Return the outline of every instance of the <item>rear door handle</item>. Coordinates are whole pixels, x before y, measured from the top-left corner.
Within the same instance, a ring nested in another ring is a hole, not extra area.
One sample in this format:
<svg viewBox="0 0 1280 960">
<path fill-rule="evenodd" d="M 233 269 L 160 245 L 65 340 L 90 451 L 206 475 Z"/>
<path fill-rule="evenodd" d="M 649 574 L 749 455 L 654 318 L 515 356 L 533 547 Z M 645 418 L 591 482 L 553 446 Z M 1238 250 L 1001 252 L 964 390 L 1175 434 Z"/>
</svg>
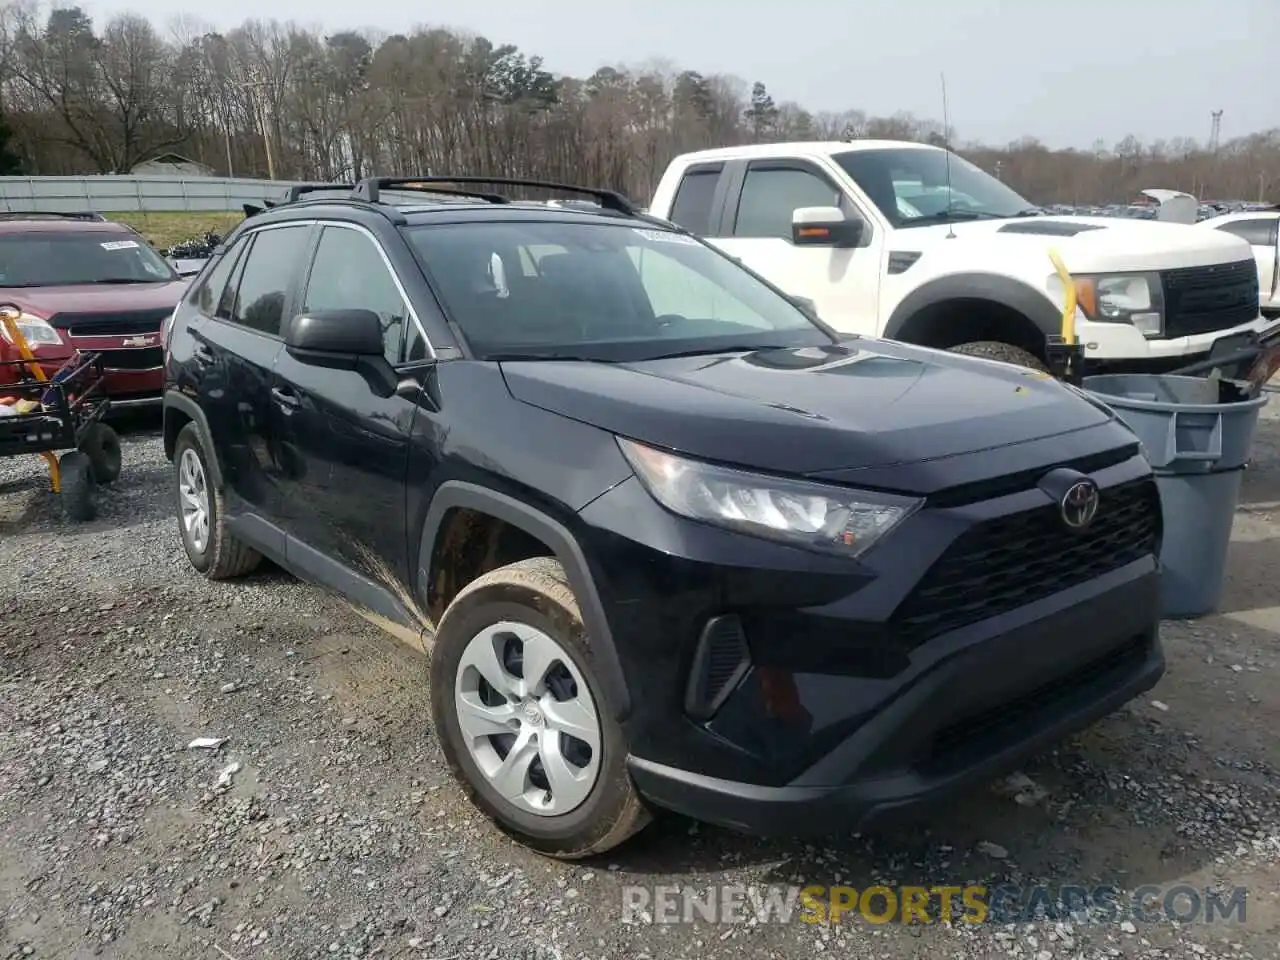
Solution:
<svg viewBox="0 0 1280 960">
<path fill-rule="evenodd" d="M 300 399 L 293 393 L 280 388 L 271 388 L 271 395 L 276 402 L 284 407 L 295 409 L 301 405 Z"/>
</svg>

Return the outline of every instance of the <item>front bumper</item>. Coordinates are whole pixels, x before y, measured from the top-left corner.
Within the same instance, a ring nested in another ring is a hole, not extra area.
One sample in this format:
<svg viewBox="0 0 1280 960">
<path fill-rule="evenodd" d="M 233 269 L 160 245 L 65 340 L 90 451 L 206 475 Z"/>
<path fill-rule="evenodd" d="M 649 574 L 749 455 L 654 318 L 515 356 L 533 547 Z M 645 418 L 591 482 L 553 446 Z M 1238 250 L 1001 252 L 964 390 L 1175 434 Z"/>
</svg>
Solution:
<svg viewBox="0 0 1280 960">
<path fill-rule="evenodd" d="M 1123 432 L 1102 427 L 1029 444 L 1028 461 L 1013 448 L 952 459 L 947 487 L 859 563 L 817 554 L 683 520 L 660 508 L 632 477 L 582 509 L 577 533 L 604 608 L 632 707 L 623 722 L 634 780 L 649 801 L 712 822 L 754 832 L 830 832 L 934 800 L 1004 771 L 1047 745 L 1101 717 L 1156 683 L 1164 668 L 1159 642 L 1158 503 L 1148 465 L 1133 445 L 1113 446 Z M 1036 484 L 1048 465 L 1065 464 L 1094 478 L 1106 504 L 1087 537 L 1067 541 L 1055 503 Z"/>
<path fill-rule="evenodd" d="M 164 371 L 162 366 L 154 367 L 144 365 L 139 368 L 111 364 L 111 354 L 92 346 L 85 346 L 80 349 L 85 353 L 104 352 L 103 393 L 111 399 L 112 408 L 158 407 L 162 401 Z M 37 352 L 37 362 L 47 378 L 52 378 L 72 354 L 54 357 Z M 0 391 L 4 387 L 0 381 Z"/>
<path fill-rule="evenodd" d="M 1116 585 L 1067 609 L 987 639 L 928 672 L 797 779 L 778 787 L 730 781 L 632 756 L 629 769 L 638 788 L 649 801 L 700 820 L 755 834 L 813 835 L 855 830 L 896 815 L 917 812 L 1015 769 L 1022 761 L 1103 717 L 1158 683 L 1166 665 L 1152 612 L 1158 601 L 1159 577 L 1153 570 L 1135 576 L 1121 572 Z"/>
<path fill-rule="evenodd" d="M 1201 355 L 1207 356 L 1217 342 L 1226 338 L 1249 334 L 1263 334 L 1275 322 L 1260 315 L 1248 323 L 1230 328 L 1189 336 L 1166 339 L 1149 339 L 1129 324 L 1096 322 L 1078 318 L 1076 332 L 1080 342 L 1085 345 L 1085 358 L 1091 365 L 1095 363 L 1137 365 L 1146 365 L 1156 369 L 1188 363 Z"/>
</svg>

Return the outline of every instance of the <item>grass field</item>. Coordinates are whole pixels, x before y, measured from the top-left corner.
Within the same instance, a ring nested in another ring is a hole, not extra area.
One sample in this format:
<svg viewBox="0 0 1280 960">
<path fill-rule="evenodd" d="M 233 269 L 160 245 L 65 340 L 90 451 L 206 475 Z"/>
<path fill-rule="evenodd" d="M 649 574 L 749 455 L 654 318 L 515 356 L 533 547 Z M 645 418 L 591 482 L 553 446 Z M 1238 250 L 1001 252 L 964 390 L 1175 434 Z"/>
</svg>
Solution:
<svg viewBox="0 0 1280 960">
<path fill-rule="evenodd" d="M 109 219 L 125 223 L 142 233 L 157 248 L 164 249 L 182 241 L 201 237 L 209 230 L 224 235 L 243 219 L 243 214 L 228 212 L 119 212 L 105 214 Z"/>
</svg>

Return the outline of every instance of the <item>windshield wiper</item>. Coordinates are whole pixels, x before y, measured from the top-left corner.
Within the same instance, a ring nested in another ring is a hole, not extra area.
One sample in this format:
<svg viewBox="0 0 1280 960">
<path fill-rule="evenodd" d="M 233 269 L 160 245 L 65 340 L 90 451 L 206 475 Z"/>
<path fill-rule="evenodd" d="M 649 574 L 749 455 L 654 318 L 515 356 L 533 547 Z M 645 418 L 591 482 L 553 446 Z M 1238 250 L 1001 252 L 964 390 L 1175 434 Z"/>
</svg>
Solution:
<svg viewBox="0 0 1280 960">
<path fill-rule="evenodd" d="M 505 353 L 482 353 L 482 359 L 487 362 L 522 361 L 569 361 L 606 363 L 610 361 L 600 357 L 568 353 L 527 353 L 507 352 Z"/>
<path fill-rule="evenodd" d="M 690 357 L 730 353 L 738 353 L 788 349 L 795 346 L 794 344 L 730 344 L 711 346 L 672 352 L 665 352 L 651 358 L 654 359 L 663 359 L 683 357 Z"/>
<path fill-rule="evenodd" d="M 971 221 L 989 219 L 1006 219 L 1011 215 L 1005 214 L 999 214 L 983 211 L 955 209 L 951 210 L 943 210 L 933 213 L 903 220 L 901 224 L 903 228 L 926 224 L 943 223 L 953 221 Z"/>
<path fill-rule="evenodd" d="M 86 281 L 86 284 L 119 285 L 148 283 L 169 282 L 163 278 L 145 278 L 147 279 L 133 278 L 113 277 L 94 280 L 90 281 Z"/>
</svg>

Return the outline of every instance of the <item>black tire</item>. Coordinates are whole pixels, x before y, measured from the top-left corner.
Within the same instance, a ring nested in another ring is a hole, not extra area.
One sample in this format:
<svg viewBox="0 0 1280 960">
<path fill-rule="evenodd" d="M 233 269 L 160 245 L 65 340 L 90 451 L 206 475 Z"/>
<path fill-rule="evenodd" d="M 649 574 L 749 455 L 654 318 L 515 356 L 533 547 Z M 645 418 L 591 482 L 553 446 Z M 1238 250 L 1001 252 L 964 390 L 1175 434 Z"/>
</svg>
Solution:
<svg viewBox="0 0 1280 960">
<path fill-rule="evenodd" d="M 951 352 L 988 359 L 1033 369 L 1043 372 L 1050 372 L 1044 361 L 1023 348 L 997 341 L 977 341 L 963 344 L 950 348 Z"/>
<path fill-rule="evenodd" d="M 122 466 L 122 450 L 118 433 L 110 426 L 101 422 L 94 422 L 86 432 L 78 449 L 89 458 L 96 482 L 100 485 L 112 484 L 120 475 Z"/>
<path fill-rule="evenodd" d="M 70 520 L 77 522 L 85 522 L 96 518 L 95 489 L 96 485 L 91 461 L 87 455 L 79 451 L 71 451 L 62 455 L 59 460 L 60 482 L 60 497 L 64 515 Z"/>
<path fill-rule="evenodd" d="M 226 529 L 223 494 L 210 479 L 208 460 L 198 429 L 194 423 L 189 423 L 179 432 L 174 449 L 175 480 L 174 490 L 177 503 L 179 532 L 186 553 L 193 567 L 210 580 L 230 579 L 249 573 L 259 565 L 262 559 L 260 554 L 237 539 Z M 186 454 L 194 455 L 198 461 L 207 497 L 207 534 L 203 549 L 194 541 L 183 519 L 182 471 Z"/>
<path fill-rule="evenodd" d="M 650 818 L 626 770 L 627 749 L 619 726 L 607 708 L 594 667 L 591 641 L 561 564 L 553 558 L 543 557 L 517 562 L 482 575 L 462 589 L 440 619 L 431 658 L 431 699 L 435 725 L 447 763 L 473 804 L 513 839 L 544 855 L 562 859 L 578 859 L 598 854 L 617 846 L 646 826 Z M 602 753 L 597 779 L 582 803 L 564 814 L 547 817 L 525 811 L 501 796 L 490 784 L 465 743 L 458 720 L 455 701 L 455 680 L 461 659 L 471 639 L 487 627 L 504 620 L 525 623 L 545 633 L 565 650 L 590 690 L 600 727 Z"/>
</svg>

